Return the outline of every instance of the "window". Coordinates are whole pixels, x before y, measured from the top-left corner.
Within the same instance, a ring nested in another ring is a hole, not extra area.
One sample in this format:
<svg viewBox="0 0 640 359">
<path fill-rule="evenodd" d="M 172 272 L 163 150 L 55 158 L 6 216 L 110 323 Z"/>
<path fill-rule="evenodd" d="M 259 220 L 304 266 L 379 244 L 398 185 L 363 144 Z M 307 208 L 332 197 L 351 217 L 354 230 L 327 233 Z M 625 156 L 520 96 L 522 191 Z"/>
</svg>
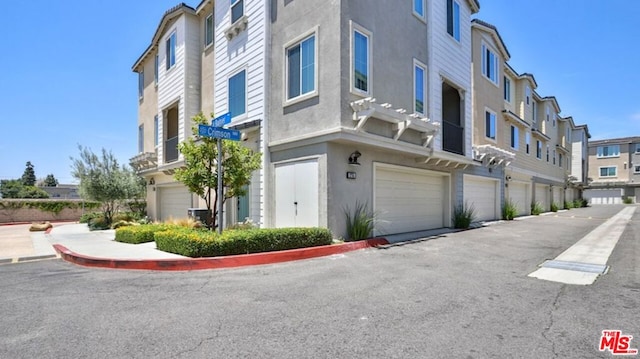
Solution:
<svg viewBox="0 0 640 359">
<path fill-rule="evenodd" d="M 550 149 L 548 143 L 546 146 L 546 161 L 549 162 L 550 158 Z"/>
<path fill-rule="evenodd" d="M 555 149 L 553 151 L 553 161 L 552 161 L 555 166 L 556 163 L 556 157 L 557 153 Z"/>
<path fill-rule="evenodd" d="M 315 92 L 315 64 L 316 60 L 315 55 L 315 35 L 312 35 L 290 47 L 287 50 L 287 99 L 293 99 L 302 95 Z"/>
<path fill-rule="evenodd" d="M 155 55 L 154 70 L 154 82 L 156 86 L 158 84 L 159 74 L 159 55 L 157 54 Z"/>
<path fill-rule="evenodd" d="M 483 44 L 481 48 L 482 48 L 482 74 L 491 81 L 496 84 L 498 84 L 498 59 L 495 53 Z"/>
<path fill-rule="evenodd" d="M 552 126 L 555 127 L 556 125 L 556 120 L 557 116 L 555 112 L 552 117 Z"/>
<path fill-rule="evenodd" d="M 511 147 L 516 150 L 519 148 L 519 129 L 516 127 L 512 125 L 511 126 Z"/>
<path fill-rule="evenodd" d="M 617 176 L 616 171 L 617 173 L 617 167 L 613 166 L 609 166 L 611 167 L 600 167 L 599 169 L 600 173 L 600 177 L 615 177 Z"/>
<path fill-rule="evenodd" d="M 212 44 L 213 43 L 214 33 L 213 14 L 209 14 L 211 15 L 208 15 L 205 21 L 205 35 L 204 33 L 205 44 L 204 42 L 205 47 Z"/>
<path fill-rule="evenodd" d="M 425 16 L 424 10 L 425 6 L 425 0 L 413 0 L 413 13 L 420 17 L 420 18 L 424 18 Z"/>
<path fill-rule="evenodd" d="M 545 106 L 546 112 L 546 121 L 549 122 L 550 116 L 550 110 L 548 106 L 546 108 Z"/>
<path fill-rule="evenodd" d="M 229 78 L 228 85 L 228 102 L 229 110 L 232 118 L 242 115 L 246 113 L 246 70 L 242 70 Z"/>
<path fill-rule="evenodd" d="M 560 152 L 560 154 L 558 154 L 559 167 L 561 167 L 562 169 L 563 165 L 563 156 Z"/>
<path fill-rule="evenodd" d="M 144 70 L 141 70 L 138 74 L 138 85 L 139 99 L 142 99 L 144 96 Z"/>
<path fill-rule="evenodd" d="M 173 66 L 175 65 L 176 57 L 176 32 L 173 32 L 170 36 L 166 41 L 166 69 L 168 70 Z"/>
<path fill-rule="evenodd" d="M 369 47 L 370 36 L 361 31 L 355 29 L 353 32 L 353 86 L 356 91 L 363 92 L 367 94 L 371 91 L 369 89 L 370 75 L 370 64 L 369 60 L 370 54 L 370 45 Z"/>
<path fill-rule="evenodd" d="M 536 156 L 538 159 L 542 159 L 542 143 L 538 140 L 536 140 Z"/>
<path fill-rule="evenodd" d="M 565 147 L 567 147 L 569 142 L 571 141 L 571 127 L 570 129 L 568 122 L 567 124 L 566 132 L 565 143 Z"/>
<path fill-rule="evenodd" d="M 635 153 L 640 153 L 640 144 L 636 144 L 635 149 Z"/>
<path fill-rule="evenodd" d="M 495 114 L 488 111 L 486 111 L 485 118 L 485 136 L 488 138 L 495 140 L 496 138 L 496 116 Z"/>
<path fill-rule="evenodd" d="M 503 78 L 504 84 L 504 100 L 508 102 L 511 102 L 511 81 L 506 76 Z"/>
<path fill-rule="evenodd" d="M 529 105 L 530 105 L 530 103 L 531 91 L 529 86 L 526 86 L 525 92 L 525 96 L 526 104 Z"/>
<path fill-rule="evenodd" d="M 634 166 L 634 173 L 640 173 L 640 166 Z"/>
<path fill-rule="evenodd" d="M 455 40 L 460 41 L 460 6 L 457 0 L 447 0 L 447 31 Z"/>
<path fill-rule="evenodd" d="M 529 154 L 530 154 L 530 133 L 528 132 L 527 131 L 525 135 L 526 149 L 526 153 Z"/>
<path fill-rule="evenodd" d="M 610 145 L 608 146 L 598 146 L 597 149 L 597 157 L 599 158 L 614 157 L 619 157 L 620 153 L 619 145 Z"/>
<path fill-rule="evenodd" d="M 230 0 L 231 2 L 231 22 L 232 24 L 239 20 L 244 14 L 243 0 Z"/>
<path fill-rule="evenodd" d="M 532 102 L 532 121 L 533 123 L 537 123 L 537 104 L 534 102 Z"/>
<path fill-rule="evenodd" d="M 138 152 L 140 153 L 144 152 L 144 126 L 142 123 L 140 126 L 139 124 L 138 137 Z"/>
<path fill-rule="evenodd" d="M 154 118 L 154 147 L 156 147 L 158 146 L 159 134 L 159 124 L 158 115 L 155 115 Z"/>
<path fill-rule="evenodd" d="M 425 115 L 425 86 L 426 79 L 425 74 L 425 67 L 418 63 L 419 62 L 414 61 L 414 112 Z"/>
</svg>

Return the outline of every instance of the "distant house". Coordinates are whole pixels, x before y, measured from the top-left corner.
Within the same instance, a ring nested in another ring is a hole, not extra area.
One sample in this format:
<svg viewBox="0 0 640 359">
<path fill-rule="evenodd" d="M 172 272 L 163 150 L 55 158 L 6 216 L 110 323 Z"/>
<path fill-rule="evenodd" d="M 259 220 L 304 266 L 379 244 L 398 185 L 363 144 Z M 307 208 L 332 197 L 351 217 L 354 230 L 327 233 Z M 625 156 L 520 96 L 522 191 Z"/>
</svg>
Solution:
<svg viewBox="0 0 640 359">
<path fill-rule="evenodd" d="M 589 179 L 592 179 L 584 196 L 592 204 L 609 204 L 622 203 L 625 197 L 630 198 L 633 202 L 637 202 L 637 197 L 640 192 L 640 137 L 624 137 L 626 138 L 605 139 L 588 142 Z"/>
<path fill-rule="evenodd" d="M 61 184 L 55 187 L 39 187 L 43 190 L 48 193 L 50 198 L 55 199 L 81 199 L 79 194 L 77 185 L 69 184 Z"/>
</svg>

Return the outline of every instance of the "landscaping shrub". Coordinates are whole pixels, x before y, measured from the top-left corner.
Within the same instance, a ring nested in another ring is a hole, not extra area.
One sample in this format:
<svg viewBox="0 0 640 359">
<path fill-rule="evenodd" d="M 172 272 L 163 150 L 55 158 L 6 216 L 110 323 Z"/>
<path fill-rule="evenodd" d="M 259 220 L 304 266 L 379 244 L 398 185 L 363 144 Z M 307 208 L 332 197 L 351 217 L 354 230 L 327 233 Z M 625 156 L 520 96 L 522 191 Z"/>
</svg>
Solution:
<svg viewBox="0 0 640 359">
<path fill-rule="evenodd" d="M 574 208 L 574 204 L 573 201 L 565 201 L 564 204 L 564 208 L 568 210 L 572 208 Z"/>
<path fill-rule="evenodd" d="M 191 230 L 187 228 L 174 227 L 163 231 L 156 232 L 154 237 L 159 250 L 191 257 L 208 257 L 255 253 L 310 247 L 332 244 L 332 235 L 328 229 L 318 228 L 282 228 L 266 229 L 232 230 L 225 231 L 221 235 L 211 231 L 197 230 Z"/>
<path fill-rule="evenodd" d="M 626 204 L 631 204 L 633 203 L 633 199 L 630 197 L 624 197 L 623 199 L 623 203 Z"/>
<path fill-rule="evenodd" d="M 133 222 L 122 220 L 115 222 L 111 225 L 111 229 L 117 229 L 123 227 L 135 225 L 139 224 L 137 222 Z"/>
<path fill-rule="evenodd" d="M 470 224 L 475 220 L 475 209 L 473 205 L 469 205 L 466 201 L 463 205 L 456 205 L 453 212 L 454 228 L 458 228 L 463 229 L 469 228 Z"/>
<path fill-rule="evenodd" d="M 183 218 L 175 219 L 171 217 L 164 222 L 164 223 L 168 225 L 170 225 L 188 228 L 201 228 L 205 227 L 205 225 L 197 219 L 185 217 L 186 218 Z"/>
<path fill-rule="evenodd" d="M 103 213 L 101 212 L 91 212 L 82 214 L 79 220 L 79 223 L 90 223 L 88 222 L 92 219 L 103 217 Z"/>
<path fill-rule="evenodd" d="M 534 215 L 540 215 L 544 210 L 539 202 L 535 202 L 531 204 L 531 214 Z"/>
<path fill-rule="evenodd" d="M 352 211 L 348 208 L 345 209 L 347 232 L 347 241 L 354 241 L 369 238 L 373 230 L 375 217 L 374 213 L 368 210 L 368 206 L 364 203 L 356 202 Z"/>
<path fill-rule="evenodd" d="M 552 212 L 557 212 L 558 210 L 559 209 L 557 204 L 555 203 L 551 203 L 551 204 L 550 208 Z"/>
<path fill-rule="evenodd" d="M 586 199 L 582 198 L 574 200 L 574 206 L 575 208 L 579 208 L 588 207 L 588 202 Z"/>
<path fill-rule="evenodd" d="M 100 216 L 100 217 L 90 219 L 88 222 L 88 226 L 91 231 L 98 230 L 103 230 L 110 229 L 110 224 L 104 216 Z"/>
<path fill-rule="evenodd" d="M 154 232 L 164 231 L 177 226 L 162 224 L 148 224 L 146 225 L 134 225 L 117 228 L 115 234 L 115 240 L 119 242 L 135 244 L 151 242 L 154 241 Z"/>
<path fill-rule="evenodd" d="M 132 222 L 134 222 L 140 219 L 141 217 L 139 213 L 131 212 L 119 212 L 115 214 L 114 214 L 112 219 L 114 223 L 121 221 Z"/>
<path fill-rule="evenodd" d="M 253 229 L 257 228 L 251 219 L 247 218 L 242 222 L 239 222 L 234 224 L 227 227 L 227 230 L 246 230 Z"/>
<path fill-rule="evenodd" d="M 502 216 L 504 220 L 512 220 L 518 215 L 518 211 L 517 206 L 510 200 L 512 199 L 507 199 L 505 202 L 502 212 Z"/>
</svg>

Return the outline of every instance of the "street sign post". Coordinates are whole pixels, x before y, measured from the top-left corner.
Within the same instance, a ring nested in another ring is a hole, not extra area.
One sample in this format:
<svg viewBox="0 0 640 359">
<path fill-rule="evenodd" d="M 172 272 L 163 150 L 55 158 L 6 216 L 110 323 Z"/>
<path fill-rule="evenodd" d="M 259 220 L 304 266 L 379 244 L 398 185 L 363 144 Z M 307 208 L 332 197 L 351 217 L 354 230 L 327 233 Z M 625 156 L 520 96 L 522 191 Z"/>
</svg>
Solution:
<svg viewBox="0 0 640 359">
<path fill-rule="evenodd" d="M 220 127 L 216 127 L 204 125 L 199 125 L 198 132 L 199 136 L 231 140 L 236 141 L 240 141 L 241 137 L 241 133 L 237 130 L 225 129 Z"/>
<path fill-rule="evenodd" d="M 228 112 L 213 119 L 212 122 L 211 126 L 214 127 L 222 127 L 227 124 L 231 122 L 231 114 Z"/>
</svg>

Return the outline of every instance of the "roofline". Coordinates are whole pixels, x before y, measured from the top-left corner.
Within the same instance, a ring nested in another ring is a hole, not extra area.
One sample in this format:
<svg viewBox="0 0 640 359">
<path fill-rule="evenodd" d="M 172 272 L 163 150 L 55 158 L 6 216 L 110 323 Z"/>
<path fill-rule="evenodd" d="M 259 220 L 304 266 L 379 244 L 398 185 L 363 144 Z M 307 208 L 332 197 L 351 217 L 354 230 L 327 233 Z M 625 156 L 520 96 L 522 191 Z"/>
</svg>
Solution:
<svg viewBox="0 0 640 359">
<path fill-rule="evenodd" d="M 588 139 L 592 137 L 591 136 L 589 132 L 588 126 L 587 124 L 584 124 L 580 125 L 575 125 L 575 129 L 580 130 L 584 130 L 586 134 Z"/>
<path fill-rule="evenodd" d="M 497 40 L 496 42 L 506 61 L 510 60 L 510 54 L 499 32 L 495 26 L 491 24 L 476 18 L 472 20 L 472 28 L 475 27 L 489 33 L 494 36 Z"/>
<path fill-rule="evenodd" d="M 479 12 L 480 8 L 480 5 L 479 0 L 468 0 L 468 3 L 471 8 L 472 12 L 472 14 Z"/>
<path fill-rule="evenodd" d="M 537 89 L 538 85 L 533 74 L 529 73 L 523 73 L 518 75 L 518 78 L 522 79 L 523 78 L 527 78 L 533 83 L 534 87 L 535 89 L 536 87 Z"/>
<path fill-rule="evenodd" d="M 181 14 L 189 12 L 195 15 L 196 14 L 196 10 L 182 2 L 166 11 L 162 17 L 153 35 L 151 43 L 138 59 L 136 61 L 132 67 L 132 71 L 136 72 L 137 68 L 141 65 L 142 61 L 148 56 L 158 43 L 160 35 L 169 21 L 175 16 L 179 13 Z"/>
<path fill-rule="evenodd" d="M 640 136 L 634 136 L 633 137 L 629 137 L 619 138 L 609 139 L 595 140 L 590 142 L 588 146 L 595 145 L 593 146 L 607 143 L 618 144 L 640 143 Z"/>
<path fill-rule="evenodd" d="M 555 96 L 546 96 L 540 99 L 543 101 L 551 101 L 554 105 L 557 111 L 557 113 L 560 113 L 561 111 L 560 107 Z"/>
</svg>

